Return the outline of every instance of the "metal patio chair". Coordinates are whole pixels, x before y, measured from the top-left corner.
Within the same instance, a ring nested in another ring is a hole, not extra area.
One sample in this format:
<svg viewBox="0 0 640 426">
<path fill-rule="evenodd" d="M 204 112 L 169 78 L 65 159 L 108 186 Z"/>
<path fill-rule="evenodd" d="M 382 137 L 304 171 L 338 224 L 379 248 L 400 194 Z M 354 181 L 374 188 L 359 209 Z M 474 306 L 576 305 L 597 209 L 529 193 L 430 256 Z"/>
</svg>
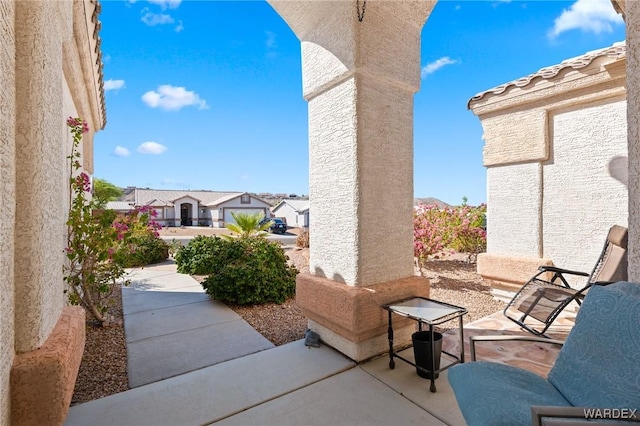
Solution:
<svg viewBox="0 0 640 426">
<path fill-rule="evenodd" d="M 584 297 L 587 290 L 595 283 L 601 284 L 627 280 L 627 229 L 621 226 L 614 225 L 609 230 L 605 244 L 596 264 L 591 274 L 559 268 L 554 266 L 541 266 L 536 273 L 515 295 L 504 310 L 504 315 L 524 329 L 536 335 L 548 337 L 544 334 L 561 312 L 574 301 L 579 305 Z M 583 276 L 588 278 L 586 285 L 579 289 L 571 288 L 565 277 L 566 275 Z M 549 274 L 553 274 L 551 280 L 546 280 L 542 277 Z"/>
</svg>

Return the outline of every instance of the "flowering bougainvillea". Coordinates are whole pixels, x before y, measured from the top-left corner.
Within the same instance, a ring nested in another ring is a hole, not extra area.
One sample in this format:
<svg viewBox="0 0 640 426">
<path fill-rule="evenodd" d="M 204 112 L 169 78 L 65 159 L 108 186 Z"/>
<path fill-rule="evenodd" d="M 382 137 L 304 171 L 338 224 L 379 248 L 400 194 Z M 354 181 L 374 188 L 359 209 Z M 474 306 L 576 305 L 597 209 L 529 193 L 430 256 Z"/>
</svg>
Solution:
<svg viewBox="0 0 640 426">
<path fill-rule="evenodd" d="M 428 260 L 439 258 L 448 251 L 455 251 L 467 253 L 470 261 L 475 259 L 477 254 L 486 250 L 486 232 L 484 226 L 485 221 L 486 205 L 482 204 L 477 207 L 467 206 L 465 201 L 461 206 L 441 208 L 434 205 L 420 205 L 414 209 L 414 256 L 416 260 L 417 267 L 421 274 Z"/>
<path fill-rule="evenodd" d="M 71 153 L 67 158 L 70 164 L 69 191 L 69 213 L 67 223 L 67 246 L 65 250 L 67 261 L 63 268 L 70 303 L 82 305 L 100 324 L 106 322 L 107 300 L 114 288 L 113 284 L 125 274 L 121 257 L 117 256 L 117 242 L 126 238 L 128 234 L 127 226 L 120 223 L 113 211 L 108 211 L 101 215 L 93 215 L 93 206 L 90 195 L 91 181 L 87 174 L 78 170 L 81 168 L 79 147 L 83 134 L 89 131 L 87 124 L 79 118 L 70 117 L 67 121 L 73 140 Z"/>
<path fill-rule="evenodd" d="M 148 207 L 139 208 L 125 215 L 118 215 L 112 210 L 101 211 L 91 197 L 91 179 L 81 168 L 79 147 L 83 134 L 89 131 L 87 123 L 80 119 L 70 117 L 67 121 L 73 140 L 71 154 L 67 157 L 70 165 L 69 190 L 69 206 L 67 244 L 65 251 L 67 262 L 63 268 L 70 303 L 82 305 L 101 325 L 107 322 L 108 301 L 117 281 L 125 276 L 125 267 L 139 266 L 164 260 L 168 257 L 168 245 L 158 237 L 161 226 L 155 221 L 155 211 Z"/>
</svg>

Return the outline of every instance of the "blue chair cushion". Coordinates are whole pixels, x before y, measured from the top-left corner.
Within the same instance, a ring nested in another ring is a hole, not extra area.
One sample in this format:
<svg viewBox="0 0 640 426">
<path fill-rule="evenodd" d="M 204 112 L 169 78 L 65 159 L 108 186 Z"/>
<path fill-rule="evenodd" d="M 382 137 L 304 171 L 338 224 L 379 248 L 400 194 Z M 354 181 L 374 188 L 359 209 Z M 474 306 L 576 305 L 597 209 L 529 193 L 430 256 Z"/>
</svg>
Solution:
<svg viewBox="0 0 640 426">
<path fill-rule="evenodd" d="M 581 407 L 622 408 L 640 408 L 640 284 L 625 282 L 619 282 L 606 286 L 594 286 L 588 292 L 578 312 L 576 323 L 568 337 L 549 375 L 548 379 L 564 396 L 572 405 Z"/>
<path fill-rule="evenodd" d="M 508 365 L 489 362 L 472 362 L 453 366 L 448 371 L 448 379 L 455 393 L 459 406 L 466 421 L 469 426 L 480 425 L 504 426 L 525 425 L 531 424 L 531 405 L 564 406 L 572 405 L 550 383 L 541 377 L 528 371 Z"/>
</svg>

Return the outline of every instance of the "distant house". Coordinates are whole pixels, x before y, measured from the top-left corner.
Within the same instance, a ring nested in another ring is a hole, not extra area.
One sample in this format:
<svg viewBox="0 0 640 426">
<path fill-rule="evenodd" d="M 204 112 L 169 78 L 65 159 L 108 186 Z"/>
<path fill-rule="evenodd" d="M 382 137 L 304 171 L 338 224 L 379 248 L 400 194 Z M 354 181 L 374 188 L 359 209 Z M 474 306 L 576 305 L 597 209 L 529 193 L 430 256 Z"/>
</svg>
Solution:
<svg viewBox="0 0 640 426">
<path fill-rule="evenodd" d="M 122 212 L 130 211 L 137 207 L 148 206 L 156 212 L 156 219 L 162 226 L 209 226 L 221 228 L 226 224 L 234 222 L 232 213 L 260 213 L 267 216 L 271 205 L 265 201 L 251 194 L 243 192 L 196 191 L 184 190 L 160 190 L 136 188 L 127 195 L 128 200 L 111 202 L 107 203 L 107 208 Z"/>
<path fill-rule="evenodd" d="M 309 200 L 297 199 L 284 199 L 272 209 L 272 216 L 277 217 L 285 218 L 288 226 L 293 227 L 309 227 Z"/>
</svg>

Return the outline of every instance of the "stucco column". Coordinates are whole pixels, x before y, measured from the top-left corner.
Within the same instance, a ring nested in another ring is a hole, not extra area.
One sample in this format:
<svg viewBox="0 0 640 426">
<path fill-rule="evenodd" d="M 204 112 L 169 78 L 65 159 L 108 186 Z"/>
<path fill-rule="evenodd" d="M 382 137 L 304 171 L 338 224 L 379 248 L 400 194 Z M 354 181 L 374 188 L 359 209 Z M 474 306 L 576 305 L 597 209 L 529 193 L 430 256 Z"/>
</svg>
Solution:
<svg viewBox="0 0 640 426">
<path fill-rule="evenodd" d="M 297 301 L 310 320 L 310 328 L 320 333 L 322 339 L 354 359 L 360 360 L 384 351 L 386 342 L 385 316 L 380 304 L 404 297 L 428 294 L 428 283 L 414 275 L 412 238 L 413 174 L 413 96 L 420 86 L 420 46 L 421 30 L 435 2 L 419 1 L 367 2 L 365 11 L 360 1 L 360 22 L 355 1 L 301 2 L 271 0 L 270 3 L 287 22 L 302 42 L 303 94 L 309 105 L 310 195 L 310 274 L 299 274 L 296 292 Z"/>
<path fill-rule="evenodd" d="M 630 281 L 640 282 L 640 130 L 638 126 L 640 126 L 640 2 L 634 1 L 624 2 L 624 8 L 627 31 L 626 71 L 627 75 L 627 112 L 628 134 L 628 153 L 629 159 L 628 163 L 629 217 L 628 221 L 629 235 L 629 250 L 628 254 L 629 266 L 628 275 Z"/>
</svg>

